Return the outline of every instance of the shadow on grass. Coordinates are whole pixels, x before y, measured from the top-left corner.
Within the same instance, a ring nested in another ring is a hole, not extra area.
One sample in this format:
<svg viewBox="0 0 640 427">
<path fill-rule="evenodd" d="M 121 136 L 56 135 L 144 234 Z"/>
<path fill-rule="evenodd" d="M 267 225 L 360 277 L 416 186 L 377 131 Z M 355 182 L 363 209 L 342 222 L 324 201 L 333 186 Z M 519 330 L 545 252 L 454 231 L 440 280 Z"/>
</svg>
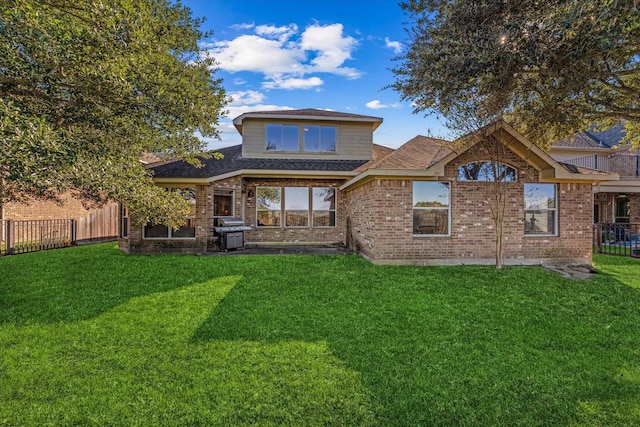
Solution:
<svg viewBox="0 0 640 427">
<path fill-rule="evenodd" d="M 53 325 L 0 326 L 0 376 L 3 386 L 0 390 L 0 424 L 23 425 L 302 425 L 372 425 L 372 414 L 358 374 L 346 368 L 328 349 L 326 342 L 309 343 L 292 341 L 277 343 L 234 341 L 214 341 L 194 343 L 191 339 L 194 332 L 216 306 L 240 280 L 239 276 L 225 276 L 197 284 L 134 298 L 90 320 Z"/>
<path fill-rule="evenodd" d="M 61 424 L 264 425 L 637 425 L 640 421 L 640 357 L 639 350 L 640 296 L 637 285 L 637 267 L 617 260 L 597 268 L 605 272 L 588 281 L 570 281 L 538 268 L 443 267 L 425 268 L 374 266 L 356 256 L 247 257 L 125 256 L 108 244 L 0 259 L 0 421 L 23 425 Z"/>
<path fill-rule="evenodd" d="M 107 243 L 5 257 L 0 259 L 0 324 L 5 323 L 17 324 L 71 322 L 93 318 L 127 301 L 131 298 L 174 289 L 229 274 L 235 264 L 233 261 L 225 264 L 225 268 L 220 269 L 220 263 L 208 263 L 203 258 L 185 255 L 130 256 L 119 252 L 113 243 Z"/>
<path fill-rule="evenodd" d="M 602 273 L 589 281 L 572 281 L 538 268 L 508 268 L 498 272 L 488 267 L 420 268 L 374 266 L 356 258 L 326 258 L 312 263 L 307 258 L 284 262 L 274 259 L 272 270 L 257 277 L 245 276 L 196 332 L 194 341 L 261 342 L 270 345 L 292 342 L 326 342 L 333 353 L 351 369 L 360 373 L 370 394 L 379 425 L 637 425 L 640 421 L 639 348 L 640 292 Z"/>
</svg>

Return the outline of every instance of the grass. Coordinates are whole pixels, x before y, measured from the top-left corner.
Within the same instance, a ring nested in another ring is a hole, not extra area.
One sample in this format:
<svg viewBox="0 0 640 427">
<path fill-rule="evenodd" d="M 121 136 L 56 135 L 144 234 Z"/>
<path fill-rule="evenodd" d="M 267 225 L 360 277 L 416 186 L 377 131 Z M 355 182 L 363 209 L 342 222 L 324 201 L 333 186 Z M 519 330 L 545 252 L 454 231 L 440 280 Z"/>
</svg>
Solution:
<svg viewBox="0 0 640 427">
<path fill-rule="evenodd" d="M 586 282 L 566 279 L 540 268 L 443 267 L 433 268 L 374 266 L 356 256 L 256 256 L 250 257 L 126 256 L 111 243 L 0 258 L 0 425 L 303 425 L 307 426 L 348 425 L 525 425 L 628 426 L 640 424 L 640 260 L 607 256 L 593 257 L 601 273 Z"/>
</svg>

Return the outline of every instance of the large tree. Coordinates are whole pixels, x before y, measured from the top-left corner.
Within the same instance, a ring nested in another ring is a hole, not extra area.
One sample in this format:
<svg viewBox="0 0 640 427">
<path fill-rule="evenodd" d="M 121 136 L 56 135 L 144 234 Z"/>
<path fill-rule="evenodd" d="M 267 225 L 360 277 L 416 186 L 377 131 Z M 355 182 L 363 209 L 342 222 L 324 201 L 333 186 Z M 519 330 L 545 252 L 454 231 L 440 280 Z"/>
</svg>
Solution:
<svg viewBox="0 0 640 427">
<path fill-rule="evenodd" d="M 454 122 L 487 113 L 487 120 L 503 112 L 510 122 L 532 140 L 543 146 L 553 141 L 587 129 L 593 124 L 607 126 L 622 122 L 626 124 L 628 141 L 640 147 L 640 13 L 638 0 L 507 0 L 493 1 L 471 0 L 407 0 L 400 4 L 410 19 L 407 30 L 409 35 L 408 49 L 398 60 L 400 64 L 393 69 L 397 81 L 391 85 L 404 99 L 413 101 L 416 112 L 435 111 Z"/>
<path fill-rule="evenodd" d="M 187 203 L 174 192 L 167 192 L 153 184 L 150 174 L 138 160 L 147 151 L 163 157 L 182 157 L 197 163 L 197 156 L 207 148 L 197 135 L 218 137 L 216 126 L 227 100 L 220 82 L 212 77 L 213 61 L 199 54 L 197 43 L 204 35 L 199 30 L 202 20 L 192 18 L 190 10 L 179 3 L 161 0 L 1 0 L 0 16 L 0 201 L 33 197 L 51 197 L 69 190 L 85 200 L 100 203 L 110 199 L 122 202 L 142 220 L 177 226 L 188 211 Z"/>
</svg>

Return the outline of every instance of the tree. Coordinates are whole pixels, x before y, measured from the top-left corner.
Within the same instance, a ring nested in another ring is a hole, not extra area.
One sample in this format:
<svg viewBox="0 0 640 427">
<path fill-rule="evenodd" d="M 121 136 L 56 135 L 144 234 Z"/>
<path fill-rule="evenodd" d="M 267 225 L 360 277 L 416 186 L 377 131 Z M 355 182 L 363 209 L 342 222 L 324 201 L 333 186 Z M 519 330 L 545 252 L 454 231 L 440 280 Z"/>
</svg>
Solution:
<svg viewBox="0 0 640 427">
<path fill-rule="evenodd" d="M 84 200 L 100 204 L 108 200 L 121 201 L 141 221 L 179 226 L 188 210 L 188 205 L 180 196 L 154 185 L 150 173 L 138 160 L 143 153 L 152 152 L 164 158 L 181 156 L 196 165 L 206 146 L 197 136 L 218 137 L 216 126 L 227 100 L 220 81 L 212 78 L 213 60 L 199 54 L 197 42 L 205 35 L 198 29 L 204 20 L 192 18 L 190 10 L 180 4 L 164 0 L 3 0 L 0 18 L 0 200 L 52 197 L 69 189 Z"/>
<path fill-rule="evenodd" d="M 508 1 L 446 0 L 407 0 L 400 4 L 411 21 L 407 30 L 409 36 L 408 51 L 396 59 L 401 64 L 393 69 L 397 81 L 389 86 L 414 103 L 414 113 L 434 110 L 448 119 L 478 116 L 487 111 L 486 123 L 490 117 L 504 112 L 509 122 L 530 139 L 543 147 L 558 139 L 566 138 L 593 125 L 608 126 L 624 121 L 627 132 L 627 141 L 640 147 L 640 14 L 638 0 L 530 0 Z"/>
</svg>

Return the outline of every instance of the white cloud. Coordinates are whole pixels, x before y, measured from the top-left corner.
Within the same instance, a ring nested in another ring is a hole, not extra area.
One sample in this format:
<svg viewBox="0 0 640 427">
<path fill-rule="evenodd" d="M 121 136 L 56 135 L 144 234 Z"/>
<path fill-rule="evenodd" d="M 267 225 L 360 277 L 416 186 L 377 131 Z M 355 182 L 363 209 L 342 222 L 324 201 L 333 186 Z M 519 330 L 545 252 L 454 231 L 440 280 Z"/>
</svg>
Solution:
<svg viewBox="0 0 640 427">
<path fill-rule="evenodd" d="M 272 80 L 263 82 L 262 86 L 266 89 L 284 89 L 288 90 L 301 89 L 308 89 L 315 88 L 320 86 L 324 83 L 323 80 L 317 77 L 312 77 L 310 78 L 289 78 L 287 79 L 275 78 Z"/>
<path fill-rule="evenodd" d="M 255 24 L 251 23 L 240 23 L 242 24 L 237 24 L 231 25 L 231 28 L 239 31 L 252 29 L 253 28 L 255 27 Z"/>
<path fill-rule="evenodd" d="M 401 106 L 402 105 L 398 103 L 388 104 L 384 104 L 382 103 L 378 100 L 373 100 L 366 103 L 365 106 L 368 108 L 376 110 L 380 109 L 389 108 L 397 108 Z"/>
<path fill-rule="evenodd" d="M 213 47 L 207 50 L 207 55 L 212 56 L 218 63 L 219 68 L 230 72 L 249 71 L 262 73 L 268 76 L 289 73 L 303 73 L 303 67 L 302 62 L 305 58 L 305 53 L 297 49 L 283 49 L 282 42 L 252 35 L 242 35 L 231 41 L 216 42 Z"/>
<path fill-rule="evenodd" d="M 296 24 L 281 26 L 243 24 L 234 27 L 252 31 L 256 34 L 245 34 L 231 40 L 214 41 L 201 45 L 207 49 L 204 54 L 214 58 L 219 68 L 232 73 L 246 71 L 264 74 L 265 80 L 263 87 L 273 89 L 305 89 L 316 88 L 324 83 L 319 77 L 309 77 L 310 74 L 325 73 L 337 75 L 352 79 L 359 78 L 363 73 L 357 69 L 344 66 L 345 62 L 352 59 L 352 52 L 358 47 L 358 41 L 354 38 L 343 34 L 343 24 L 322 25 L 314 24 L 308 27 L 300 35 Z"/>
<path fill-rule="evenodd" d="M 285 42 L 294 35 L 298 33 L 298 28 L 296 24 L 289 24 L 291 25 L 279 27 L 264 25 L 257 26 L 255 27 L 257 35 L 272 39 L 276 39 L 282 42 Z"/>
<path fill-rule="evenodd" d="M 231 105 L 250 104 L 257 104 L 263 102 L 265 98 L 264 94 L 260 92 L 254 91 L 248 90 L 250 91 L 244 91 L 232 92 L 227 94 L 234 99 Z"/>
<path fill-rule="evenodd" d="M 310 72 L 327 72 L 346 76 L 350 78 L 358 78 L 361 74 L 357 70 L 350 68 L 344 68 L 340 66 L 347 60 L 351 58 L 351 52 L 357 47 L 358 43 L 353 37 L 343 36 L 343 28 L 342 24 L 333 24 L 328 26 L 313 25 L 307 28 L 302 35 L 300 46 L 305 51 L 317 52 L 315 58 L 311 60 L 309 68 Z"/>
<path fill-rule="evenodd" d="M 385 37 L 385 43 L 386 47 L 391 49 L 395 52 L 394 53 L 398 54 L 402 52 L 402 46 L 400 42 L 396 41 L 392 41 L 387 37 Z"/>
<path fill-rule="evenodd" d="M 369 102 L 368 102 L 365 104 L 367 108 L 374 109 L 379 109 L 388 108 L 388 106 L 384 104 L 383 104 L 378 100 L 374 100 Z"/>
</svg>

